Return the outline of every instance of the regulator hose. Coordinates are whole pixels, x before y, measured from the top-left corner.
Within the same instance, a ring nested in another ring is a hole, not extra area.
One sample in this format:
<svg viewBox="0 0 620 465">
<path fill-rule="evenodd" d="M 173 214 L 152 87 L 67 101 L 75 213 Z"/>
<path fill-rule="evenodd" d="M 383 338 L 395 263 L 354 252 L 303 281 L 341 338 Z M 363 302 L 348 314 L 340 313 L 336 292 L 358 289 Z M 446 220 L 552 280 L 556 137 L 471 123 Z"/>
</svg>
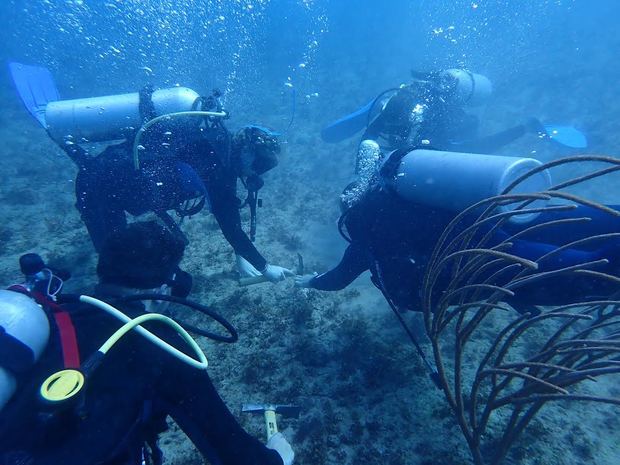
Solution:
<svg viewBox="0 0 620 465">
<path fill-rule="evenodd" d="M 161 121 L 173 119 L 180 117 L 190 116 L 191 117 L 205 117 L 226 118 L 229 114 L 225 111 L 220 111 L 216 112 L 208 111 L 185 111 L 181 112 L 176 112 L 162 115 L 152 119 L 143 125 L 138 131 L 135 137 L 133 147 L 133 155 L 134 167 L 136 170 L 140 168 L 139 154 L 140 142 L 145 131 L 155 124 Z"/>
<path fill-rule="evenodd" d="M 174 296 L 151 293 L 137 294 L 129 296 L 117 297 L 108 300 L 119 302 L 129 302 L 150 300 L 151 301 L 166 301 L 182 305 L 193 309 L 211 318 L 225 328 L 229 335 L 226 336 L 210 332 L 190 324 L 185 323 L 183 320 L 176 318 L 187 330 L 195 334 L 209 338 L 216 341 L 228 343 L 235 343 L 238 339 L 238 333 L 232 324 L 220 315 L 203 305 L 184 298 Z"/>
</svg>

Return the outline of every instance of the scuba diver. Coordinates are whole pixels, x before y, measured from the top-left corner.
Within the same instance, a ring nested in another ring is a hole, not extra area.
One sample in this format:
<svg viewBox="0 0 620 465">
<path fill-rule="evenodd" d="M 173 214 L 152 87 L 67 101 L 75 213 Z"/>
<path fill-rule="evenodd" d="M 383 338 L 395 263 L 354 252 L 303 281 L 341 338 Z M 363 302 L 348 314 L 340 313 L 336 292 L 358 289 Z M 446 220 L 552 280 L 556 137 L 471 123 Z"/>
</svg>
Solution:
<svg viewBox="0 0 620 465">
<path fill-rule="evenodd" d="M 394 150 L 412 147 L 421 147 L 456 152 L 493 153 L 529 132 L 544 138 L 547 130 L 537 118 L 531 118 L 523 123 L 491 135 L 483 137 L 478 136 L 479 117 L 465 111 L 464 106 L 480 106 L 487 101 L 492 92 L 492 84 L 486 76 L 461 69 L 449 69 L 441 71 L 426 73 L 412 71 L 413 83 L 386 90 L 361 109 L 334 122 L 322 130 L 322 138 L 327 142 L 338 142 L 352 136 L 365 127 L 356 158 L 355 171 L 358 176 L 372 160 L 368 159 L 370 145 L 372 157 L 378 154 L 382 157 Z"/>
<path fill-rule="evenodd" d="M 180 232 L 174 221 L 166 211 L 173 210 L 182 218 L 196 214 L 207 204 L 218 222 L 224 236 L 235 251 L 240 272 L 247 277 L 262 274 L 274 283 L 292 275 L 288 269 L 267 263 L 242 228 L 240 214 L 241 203 L 237 197 L 237 179 L 241 178 L 249 190 L 247 204 L 253 199 L 256 203 L 257 190 L 263 185 L 260 175 L 277 164 L 276 155 L 280 149 L 275 134 L 266 129 L 255 126 L 247 126 L 232 136 L 222 128 L 223 136 L 230 140 L 225 153 L 229 162 L 225 163 L 222 156 L 207 138 L 192 142 L 176 153 L 173 158 L 161 158 L 145 161 L 139 170 L 132 169 L 131 144 L 127 142 L 109 147 L 96 157 L 77 156 L 77 143 L 65 147 L 80 168 L 76 180 L 77 207 L 96 247 L 100 246 L 107 235 L 126 226 L 126 212 L 136 216 L 152 210 L 169 226 Z M 253 219 L 252 232 L 256 231 Z"/>
<path fill-rule="evenodd" d="M 541 165 L 537 160 L 484 155 L 443 152 L 421 149 L 395 150 L 380 167 L 375 178 L 362 187 L 356 184 L 345 190 L 342 199 L 343 213 L 339 222 L 341 234 L 349 243 L 339 264 L 325 273 L 297 275 L 294 281 L 297 287 L 329 291 L 343 290 L 363 272 L 370 270 L 372 281 L 395 309 L 421 311 L 421 290 L 427 266 L 439 237 L 456 215 L 478 201 L 500 194 L 510 179 Z M 572 210 L 546 211 L 533 218 L 505 222 L 498 228 L 487 229 L 481 226 L 479 234 L 490 234 L 489 248 L 528 228 L 532 231 L 508 242 L 512 244 L 506 252 L 528 260 L 535 261 L 570 242 L 596 235 L 620 232 L 620 218 L 587 205 L 576 205 Z M 559 305 L 595 299 L 618 291 L 618 284 L 591 275 L 561 276 L 554 277 L 550 274 L 543 285 L 527 286 L 512 298 L 503 300 L 520 312 L 538 313 L 538 305 Z M 553 271 L 579 264 L 608 259 L 606 264 L 598 263 L 594 271 L 614 275 L 620 274 L 619 247 L 615 237 L 603 246 L 569 246 L 539 262 L 537 272 Z M 526 192 L 539 192 L 549 188 L 550 178 L 544 172 L 537 174 L 541 179 Z M 590 219 L 586 224 L 566 222 L 555 226 L 537 229 L 536 226 L 555 220 L 570 220 L 585 217 Z M 509 280 L 515 274 L 504 272 L 497 284 Z M 489 275 L 498 270 L 489 266 L 485 272 Z M 467 196 L 478 188 L 477 199 Z M 475 221 L 473 213 L 471 220 L 464 220 L 465 227 Z M 498 185 L 490 175 L 506 183 Z"/>
<path fill-rule="evenodd" d="M 126 213 L 136 216 L 152 211 L 172 230 L 184 238 L 183 233 L 168 212 L 174 210 L 181 219 L 194 215 L 207 205 L 215 217 L 225 238 L 235 251 L 241 276 L 261 276 L 273 283 L 294 275 L 290 270 L 267 262 L 253 244 L 256 231 L 256 209 L 259 204 L 258 191 L 263 185 L 262 175 L 277 165 L 281 146 L 277 133 L 259 125 L 248 125 L 233 135 L 223 124 L 229 115 L 222 107 L 217 89 L 211 96 L 202 97 L 192 90 L 182 87 L 155 90 L 147 85 L 138 93 L 61 101 L 49 71 L 40 67 L 11 63 L 11 72 L 18 91 L 26 107 L 78 167 L 76 182 L 76 206 L 95 246 L 99 251 L 107 237 L 127 225 Z M 92 155 L 80 145 L 95 142 L 119 141 L 123 142 L 111 145 L 97 155 Z M 239 209 L 247 204 L 251 208 L 250 238 L 242 228 Z M 248 192 L 245 202 L 241 203 L 237 197 L 237 179 L 242 181 Z"/>
<path fill-rule="evenodd" d="M 21 268 L 26 275 L 26 282 L 0 291 L 2 310 L 0 316 L 0 461 L 3 465 L 50 464 L 100 465 L 163 464 L 162 453 L 157 444 L 158 436 L 167 429 L 166 418 L 171 417 L 209 463 L 225 465 L 291 465 L 294 457 L 292 448 L 281 433 L 271 436 L 266 446 L 243 430 L 217 393 L 206 370 L 206 357 L 190 336 L 172 320 L 152 311 L 162 311 L 175 292 L 175 278 L 185 247 L 183 241 L 155 221 L 132 224 L 111 234 L 102 246 L 97 268 L 99 280 L 95 294 L 106 301 L 122 306 L 123 312 L 93 297 L 61 294 L 63 280 L 35 254 L 27 254 L 20 259 Z M 134 327 L 148 319 L 167 323 L 158 326 Z M 234 337 L 220 340 L 236 341 L 235 330 L 224 319 L 225 326 Z"/>
<path fill-rule="evenodd" d="M 362 136 L 362 140 L 375 140 L 387 151 L 408 147 L 427 145 L 433 149 L 460 152 L 491 153 L 528 133 L 544 133 L 544 128 L 538 120 L 533 118 L 524 123 L 486 137 L 478 137 L 479 119 L 474 115 L 466 112 L 463 107 L 480 105 L 487 101 L 492 92 L 492 84 L 486 76 L 461 69 L 450 69 L 439 72 L 423 73 L 413 72 L 414 81 L 410 84 L 391 91 L 391 95 L 386 99 L 379 98 L 376 103 L 381 108 L 379 113 L 370 123 Z"/>
<path fill-rule="evenodd" d="M 433 149 L 463 152 L 491 153 L 527 133 L 545 134 L 545 128 L 536 118 L 530 118 L 524 123 L 487 137 L 478 137 L 478 117 L 463 110 L 467 106 L 479 106 L 486 102 L 492 93 L 492 84 L 486 76 L 463 69 L 449 69 L 427 73 L 412 71 L 413 80 L 411 84 L 389 89 L 380 94 L 361 109 L 334 122 L 322 130 L 322 138 L 327 142 L 337 142 L 353 135 L 365 127 L 361 140 L 372 140 L 378 143 L 385 152 L 407 147 L 425 145 Z"/>
</svg>

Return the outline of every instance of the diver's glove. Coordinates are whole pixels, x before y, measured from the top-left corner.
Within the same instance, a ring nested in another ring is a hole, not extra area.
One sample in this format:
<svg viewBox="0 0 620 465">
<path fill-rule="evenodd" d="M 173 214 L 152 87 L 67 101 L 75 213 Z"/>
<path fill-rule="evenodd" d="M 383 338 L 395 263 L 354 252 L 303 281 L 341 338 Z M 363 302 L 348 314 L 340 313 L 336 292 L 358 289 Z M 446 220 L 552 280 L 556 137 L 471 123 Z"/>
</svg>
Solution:
<svg viewBox="0 0 620 465">
<path fill-rule="evenodd" d="M 237 268 L 241 278 L 249 278 L 253 277 L 262 276 L 262 273 L 258 270 L 249 262 L 240 255 L 236 255 L 236 262 Z"/>
<path fill-rule="evenodd" d="M 276 283 L 282 281 L 288 277 L 294 276 L 294 273 L 290 270 L 286 268 L 274 265 L 267 264 L 264 270 L 261 272 L 264 277 L 271 282 Z"/>
<path fill-rule="evenodd" d="M 296 287 L 303 288 L 313 288 L 312 284 L 312 280 L 319 274 L 315 272 L 311 274 L 301 275 L 296 275 L 294 279 L 294 283 Z"/>
<path fill-rule="evenodd" d="M 277 432 L 269 439 L 266 445 L 267 448 L 274 450 L 279 454 L 283 461 L 284 465 L 292 465 L 293 463 L 295 454 L 291 446 L 284 436 L 281 432 Z"/>
</svg>

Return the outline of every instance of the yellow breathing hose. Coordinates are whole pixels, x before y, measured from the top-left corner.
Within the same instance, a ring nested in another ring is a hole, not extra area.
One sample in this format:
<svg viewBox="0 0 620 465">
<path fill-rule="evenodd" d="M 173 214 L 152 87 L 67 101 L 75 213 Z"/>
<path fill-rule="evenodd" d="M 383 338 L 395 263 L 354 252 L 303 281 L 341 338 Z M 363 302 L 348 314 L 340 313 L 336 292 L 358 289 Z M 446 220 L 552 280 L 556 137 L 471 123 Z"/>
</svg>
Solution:
<svg viewBox="0 0 620 465">
<path fill-rule="evenodd" d="M 101 347 L 98 351 L 105 353 L 123 336 L 134 327 L 136 331 L 162 349 L 183 362 L 195 368 L 203 370 L 208 367 L 208 361 L 205 355 L 193 338 L 176 322 L 170 318 L 160 314 L 152 313 L 148 313 L 132 319 L 114 307 L 100 300 L 90 296 L 81 295 L 79 299 L 80 301 L 97 307 L 105 311 L 125 324 L 114 333 Z M 181 335 L 185 341 L 189 344 L 196 355 L 197 359 L 192 358 L 169 344 L 139 325 L 144 322 L 151 320 L 157 320 L 170 326 Z"/>
<path fill-rule="evenodd" d="M 205 355 L 193 338 L 178 323 L 166 316 L 155 313 L 147 313 L 132 319 L 114 307 L 100 300 L 90 296 L 81 295 L 79 301 L 98 307 L 114 317 L 124 322 L 123 326 L 113 333 L 93 356 L 92 360 L 103 357 L 123 336 L 133 329 L 165 351 L 185 363 L 199 370 L 205 370 L 208 366 L 208 361 Z M 75 398 L 81 391 L 85 384 L 85 373 L 76 369 L 64 369 L 49 376 L 42 384 L 39 390 L 41 397 L 52 404 L 58 404 Z M 191 347 L 198 358 L 192 358 L 153 334 L 139 325 L 147 321 L 158 321 L 172 327 Z"/>
<path fill-rule="evenodd" d="M 186 342 L 191 346 L 198 359 L 193 359 L 146 330 L 143 330 L 152 335 L 156 340 L 149 338 L 165 351 L 184 362 L 198 369 L 206 369 L 209 365 L 206 357 L 200 348 L 193 339 L 177 322 L 166 316 L 159 314 L 151 313 L 153 314 L 145 314 L 131 320 L 126 323 L 113 334 L 100 348 L 99 352 L 106 354 L 109 349 L 128 332 L 142 323 L 146 321 L 158 321 L 166 324 L 170 326 L 181 335 Z"/>
<path fill-rule="evenodd" d="M 138 131 L 134 140 L 133 149 L 134 168 L 137 170 L 140 166 L 139 157 L 139 148 L 141 139 L 145 131 L 158 122 L 165 120 L 173 119 L 179 117 L 189 116 L 212 117 L 225 117 L 229 114 L 223 111 L 219 112 L 203 111 L 184 111 L 182 112 L 170 113 L 153 118 L 143 125 Z"/>
</svg>

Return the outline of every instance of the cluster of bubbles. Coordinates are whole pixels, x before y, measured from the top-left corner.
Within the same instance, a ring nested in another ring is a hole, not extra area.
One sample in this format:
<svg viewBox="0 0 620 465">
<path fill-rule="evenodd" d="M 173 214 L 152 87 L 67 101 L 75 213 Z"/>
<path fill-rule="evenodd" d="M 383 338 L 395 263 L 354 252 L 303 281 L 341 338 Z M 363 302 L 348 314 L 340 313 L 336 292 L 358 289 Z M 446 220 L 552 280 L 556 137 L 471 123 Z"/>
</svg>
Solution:
<svg viewBox="0 0 620 465">
<path fill-rule="evenodd" d="M 417 13 L 421 15 L 427 29 L 429 41 L 437 59 L 436 67 L 479 67 L 486 68 L 489 64 L 484 61 L 494 61 L 499 57 L 512 56 L 513 63 L 526 58 L 531 48 L 536 46 L 533 42 L 536 36 L 558 12 L 570 10 L 575 0 L 535 0 L 524 2 L 516 2 L 509 0 L 459 0 L 443 1 L 437 2 L 424 2 L 419 8 Z M 498 57 L 498 49 L 502 51 Z"/>
<path fill-rule="evenodd" d="M 69 59 L 79 65 L 88 66 L 96 59 L 113 74 L 127 67 L 134 72 L 138 69 L 148 75 L 158 75 L 169 81 L 173 75 L 182 75 L 201 67 L 204 62 L 216 72 L 239 63 L 239 57 L 251 47 L 266 0 L 239 0 L 232 2 L 220 0 L 107 0 L 87 3 L 81 0 L 60 1 L 40 0 L 28 4 L 21 13 L 28 24 L 23 30 L 32 36 L 35 31 L 31 53 L 43 58 L 47 65 L 63 65 L 62 61 Z"/>
<path fill-rule="evenodd" d="M 296 88 L 302 89 L 305 102 L 318 98 L 320 94 L 315 90 L 312 72 L 315 68 L 317 54 L 319 50 L 322 37 L 329 31 L 329 23 L 325 3 L 314 0 L 300 0 L 298 4 L 301 10 L 300 13 L 304 20 L 305 30 L 303 34 L 304 42 L 303 48 L 299 62 L 289 66 L 289 72 L 285 82 L 284 86 L 291 89 Z"/>
<path fill-rule="evenodd" d="M 97 91 L 118 89 L 133 90 L 149 81 L 161 86 L 181 84 L 206 91 L 219 86 L 225 97 L 245 92 L 243 88 L 259 81 L 261 70 L 268 66 L 272 52 L 266 49 L 267 35 L 276 33 L 270 27 L 274 15 L 296 14 L 301 25 L 293 25 L 297 34 L 305 34 L 305 47 L 298 51 L 299 63 L 290 63 L 290 74 L 282 77 L 292 85 L 300 76 L 307 75 L 319 47 L 319 38 L 327 29 L 327 17 L 313 0 L 299 0 L 281 3 L 289 12 L 277 7 L 277 0 L 103 0 L 95 2 L 82 0 L 32 0 L 24 4 L 19 0 L 10 0 L 10 15 L 17 21 L 12 33 L 12 42 L 19 45 L 16 59 L 46 66 L 63 81 L 64 87 L 89 88 L 103 77 L 103 82 L 97 84 Z"/>
</svg>

